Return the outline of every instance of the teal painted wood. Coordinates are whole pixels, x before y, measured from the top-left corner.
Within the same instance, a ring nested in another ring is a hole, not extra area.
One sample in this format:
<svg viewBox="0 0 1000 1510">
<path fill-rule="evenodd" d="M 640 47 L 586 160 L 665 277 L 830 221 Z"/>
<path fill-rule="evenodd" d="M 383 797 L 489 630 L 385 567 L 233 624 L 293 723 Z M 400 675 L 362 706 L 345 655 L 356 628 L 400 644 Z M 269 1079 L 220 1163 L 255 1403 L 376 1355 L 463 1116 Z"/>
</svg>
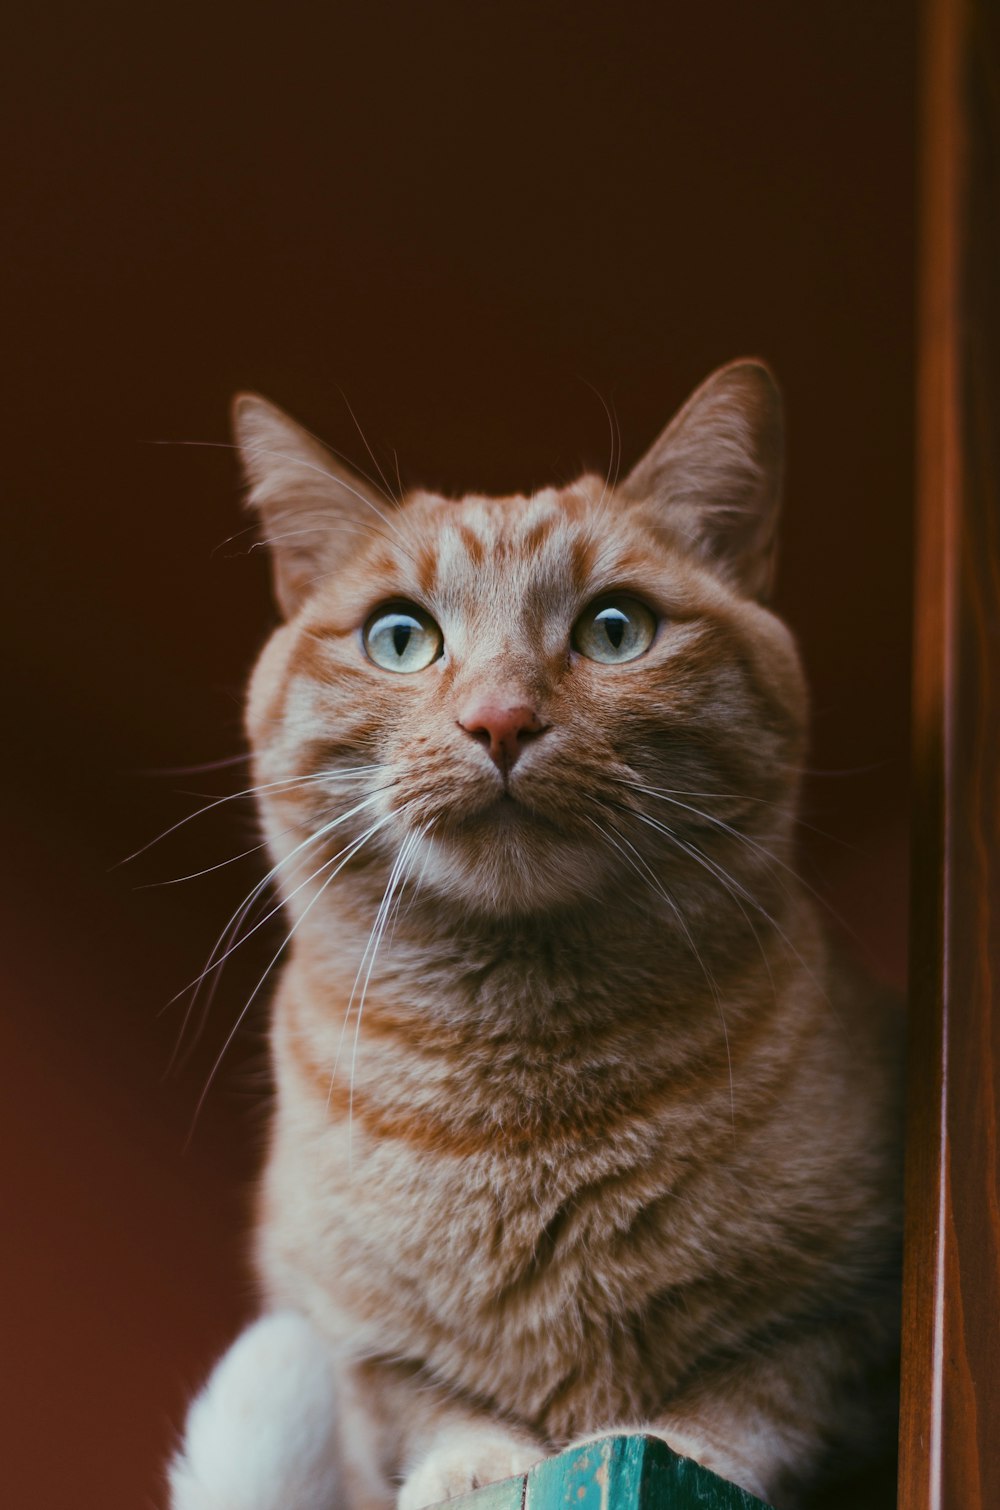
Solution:
<svg viewBox="0 0 1000 1510">
<path fill-rule="evenodd" d="M 653 1438 L 640 1438 L 647 1446 L 640 1503 L 647 1510 L 770 1510 L 755 1495 L 725 1480 L 701 1465 L 674 1452 L 661 1440 Z"/>
<path fill-rule="evenodd" d="M 638 1510 L 641 1500 L 643 1473 L 648 1439 L 644 1437 L 610 1437 L 570 1449 L 535 1466 L 528 1474 L 525 1510 L 590 1510 Z"/>
<path fill-rule="evenodd" d="M 453 1498 L 441 1510 L 523 1510 L 526 1475 L 519 1478 L 511 1478 Z"/>
<path fill-rule="evenodd" d="M 603 1438 L 540 1462 L 525 1476 L 489 1486 L 449 1502 L 447 1510 L 769 1510 L 757 1497 L 722 1479 L 700 1465 L 677 1454 L 657 1438 L 633 1435 Z"/>
</svg>

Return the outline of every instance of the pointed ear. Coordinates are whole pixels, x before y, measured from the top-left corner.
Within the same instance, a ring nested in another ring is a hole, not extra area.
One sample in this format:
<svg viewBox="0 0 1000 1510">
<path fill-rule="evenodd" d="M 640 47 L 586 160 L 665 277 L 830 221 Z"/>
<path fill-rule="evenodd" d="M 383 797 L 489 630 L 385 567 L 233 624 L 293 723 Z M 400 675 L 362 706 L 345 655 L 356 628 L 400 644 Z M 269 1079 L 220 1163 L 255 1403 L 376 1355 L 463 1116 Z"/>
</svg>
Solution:
<svg viewBox="0 0 1000 1510">
<path fill-rule="evenodd" d="M 285 616 L 290 618 L 325 574 L 342 567 L 377 517 L 385 517 L 386 500 L 276 406 L 254 393 L 241 393 L 233 400 L 232 425 L 249 491 L 248 502 L 260 515 L 264 539 L 271 550 L 276 598 Z"/>
<path fill-rule="evenodd" d="M 775 555 L 774 542 L 783 471 L 783 422 L 781 396 L 767 365 L 755 360 L 739 360 L 717 370 L 698 388 L 622 484 L 625 495 L 644 505 L 654 524 L 669 531 L 746 594 L 765 601 L 771 589 Z"/>
</svg>

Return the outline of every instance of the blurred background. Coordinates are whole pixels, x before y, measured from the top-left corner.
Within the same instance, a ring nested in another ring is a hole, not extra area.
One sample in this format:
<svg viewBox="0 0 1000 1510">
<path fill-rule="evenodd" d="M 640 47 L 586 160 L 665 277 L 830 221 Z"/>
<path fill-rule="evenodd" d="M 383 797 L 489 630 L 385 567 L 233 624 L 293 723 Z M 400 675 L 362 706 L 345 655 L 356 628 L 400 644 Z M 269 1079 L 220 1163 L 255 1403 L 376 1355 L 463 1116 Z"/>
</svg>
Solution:
<svg viewBox="0 0 1000 1510">
<path fill-rule="evenodd" d="M 801 864 L 872 971 L 904 983 L 912 467 L 915 11 L 902 0 L 775 0 L 768 4 L 421 3 L 152 6 L 98 3 L 25 8 L 8 26 L 5 312 L 5 612 L 3 1133 L 6 1176 L 2 1337 L 5 1500 L 12 1506 L 121 1510 L 162 1505 L 162 1469 L 190 1391 L 254 1305 L 245 1255 L 248 1204 L 267 1119 L 263 1012 L 253 1009 L 214 1070 L 230 1030 L 280 937 L 266 928 L 228 964 L 199 1037 L 175 997 L 202 968 L 217 934 L 262 871 L 257 852 L 182 884 L 164 884 L 232 858 L 257 843 L 249 804 L 224 801 L 124 866 L 122 859 L 208 801 L 246 786 L 244 765 L 176 771 L 239 757 L 242 684 L 273 618 L 265 563 L 251 547 L 227 431 L 228 399 L 238 387 L 259 388 L 362 467 L 370 462 L 351 410 L 386 472 L 447 489 L 516 490 L 609 465 L 613 440 L 627 469 L 701 377 L 737 354 L 768 358 L 786 391 L 791 446 L 779 602 L 802 643 L 816 703 Z"/>
</svg>

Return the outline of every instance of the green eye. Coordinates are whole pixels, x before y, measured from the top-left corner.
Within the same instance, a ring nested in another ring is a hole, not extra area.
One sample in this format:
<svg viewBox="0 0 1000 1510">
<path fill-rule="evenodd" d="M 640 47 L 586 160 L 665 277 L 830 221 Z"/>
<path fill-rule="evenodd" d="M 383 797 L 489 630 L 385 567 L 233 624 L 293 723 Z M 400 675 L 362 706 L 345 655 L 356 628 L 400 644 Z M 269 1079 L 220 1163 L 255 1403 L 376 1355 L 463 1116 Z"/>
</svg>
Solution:
<svg viewBox="0 0 1000 1510">
<path fill-rule="evenodd" d="M 407 604 L 380 608 L 368 619 L 363 632 L 363 643 L 369 658 L 383 669 L 405 673 L 420 671 L 428 666 L 442 651 L 443 637 L 439 628 L 430 616 L 414 605 Z"/>
<path fill-rule="evenodd" d="M 651 644 L 656 630 L 656 619 L 650 609 L 636 599 L 625 594 L 591 604 L 577 620 L 572 633 L 572 643 L 581 654 L 594 661 L 609 664 L 626 662 L 641 655 Z"/>
</svg>

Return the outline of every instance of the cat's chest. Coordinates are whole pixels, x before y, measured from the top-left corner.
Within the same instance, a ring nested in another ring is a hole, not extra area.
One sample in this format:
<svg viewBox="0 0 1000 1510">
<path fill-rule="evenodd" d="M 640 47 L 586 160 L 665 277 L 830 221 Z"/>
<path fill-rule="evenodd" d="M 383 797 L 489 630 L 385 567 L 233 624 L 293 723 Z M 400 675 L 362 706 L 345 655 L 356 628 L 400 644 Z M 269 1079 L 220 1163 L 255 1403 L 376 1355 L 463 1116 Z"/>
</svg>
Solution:
<svg viewBox="0 0 1000 1510">
<path fill-rule="evenodd" d="M 684 1197 L 677 1203 L 670 1187 L 681 1180 L 662 1154 L 652 1162 L 617 1145 L 562 1144 L 433 1151 L 387 1136 L 375 1142 L 356 1132 L 349 1156 L 342 1144 L 336 1162 L 296 1160 L 296 1185 L 292 1187 L 288 1164 L 269 1173 L 271 1211 L 265 1238 L 265 1272 L 278 1300 L 305 1306 L 349 1353 L 416 1358 L 435 1373 L 530 1419 L 543 1419 L 545 1403 L 567 1388 L 609 1388 L 618 1376 L 654 1393 L 685 1353 L 685 1338 L 666 1339 L 656 1364 L 635 1355 L 636 1326 L 656 1298 L 701 1276 L 705 1263 Z M 645 1394 L 634 1401 L 608 1402 L 609 1411 L 640 1410 Z M 571 1414 L 565 1430 L 584 1417 Z"/>
<path fill-rule="evenodd" d="M 469 1389 L 502 1393 L 496 1370 L 503 1367 L 511 1399 L 531 1381 L 541 1400 L 579 1363 L 580 1338 L 602 1339 L 595 1369 L 634 1346 L 634 1326 L 657 1297 L 698 1280 L 705 1273 L 704 1217 L 715 1196 L 704 1185 L 705 1126 L 729 1128 L 708 1086 L 694 1100 L 706 1122 L 692 1114 L 691 1086 L 668 1062 L 572 1043 L 525 1043 L 496 1036 L 482 1042 L 439 1030 L 406 1043 L 407 1023 L 381 1008 L 372 1012 L 332 1073 L 336 1044 L 318 1047 L 293 1010 L 285 1014 L 275 1035 L 278 1107 L 262 1207 L 260 1250 L 264 1278 L 274 1300 L 304 1306 L 350 1350 L 417 1357 Z"/>
<path fill-rule="evenodd" d="M 643 1107 L 618 1084 L 573 1062 L 510 1057 L 505 1064 L 440 1067 L 391 1076 L 376 1054 L 367 1056 L 353 1083 L 313 1095 L 299 1065 L 286 1065 L 267 1187 L 267 1222 L 275 1230 L 296 1229 L 299 1260 L 355 1322 L 379 1330 L 383 1320 L 398 1339 L 401 1315 L 416 1334 L 444 1335 L 460 1315 L 462 1332 L 488 1337 L 498 1326 L 509 1340 L 513 1328 L 532 1336 L 542 1316 L 556 1312 L 572 1327 L 574 1315 L 599 1316 L 618 1307 L 623 1282 L 637 1300 L 696 1268 L 684 1233 L 687 1202 L 675 1203 L 671 1193 L 691 1175 L 691 1150 L 659 1100 Z M 669 1229 L 674 1237 L 670 1245 L 653 1238 Z"/>
</svg>

